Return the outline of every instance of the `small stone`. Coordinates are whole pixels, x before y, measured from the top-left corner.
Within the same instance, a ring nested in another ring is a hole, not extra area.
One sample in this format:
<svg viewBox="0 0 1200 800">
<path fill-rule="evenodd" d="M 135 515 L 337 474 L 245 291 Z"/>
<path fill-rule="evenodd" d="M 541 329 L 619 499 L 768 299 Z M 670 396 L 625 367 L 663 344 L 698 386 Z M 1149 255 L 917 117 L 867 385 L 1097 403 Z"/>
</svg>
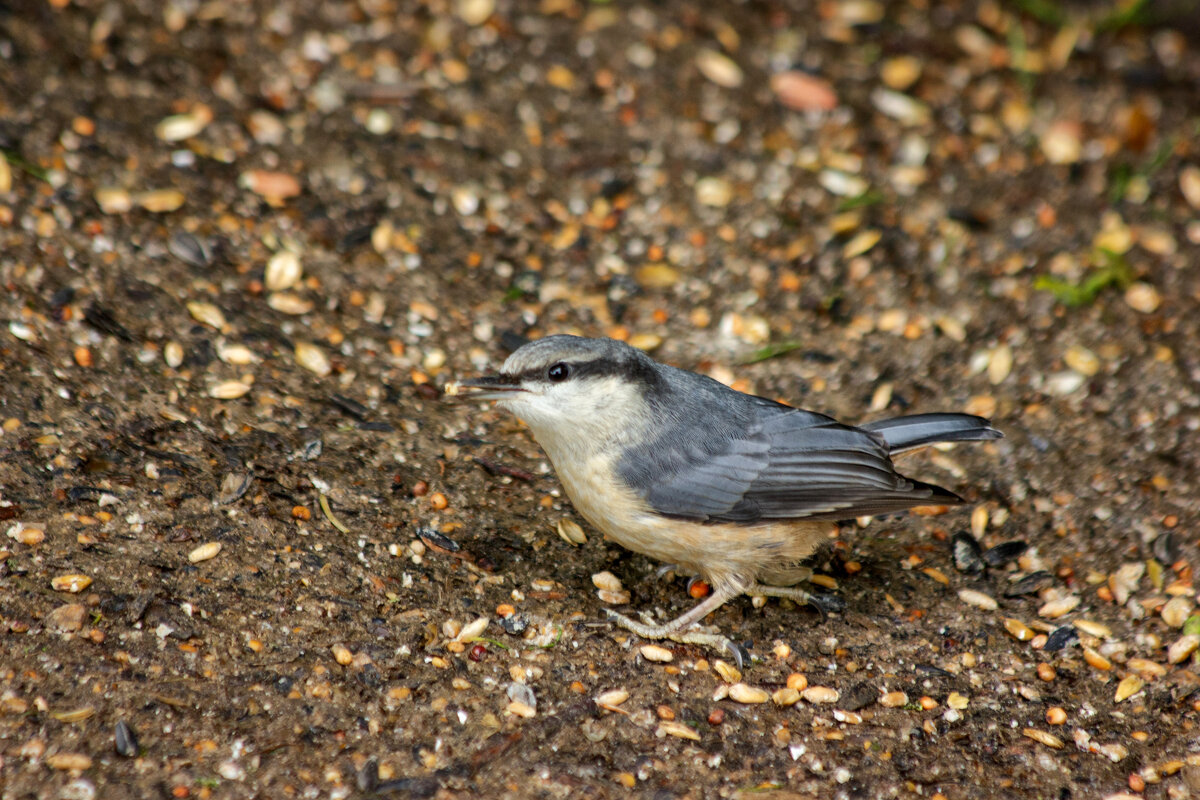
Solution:
<svg viewBox="0 0 1200 800">
<path fill-rule="evenodd" d="M 674 656 L 670 650 L 661 646 L 652 644 L 648 644 L 640 648 L 639 653 L 648 661 L 662 663 L 667 663 L 673 661 Z"/>
<path fill-rule="evenodd" d="M 239 177 L 239 186 L 263 197 L 269 202 L 277 203 L 301 193 L 301 186 L 297 178 L 287 173 L 257 169 L 244 172 Z"/>
<path fill-rule="evenodd" d="M 1161 295 L 1154 286 L 1144 282 L 1134 282 L 1125 290 L 1125 302 L 1136 311 L 1147 314 L 1156 311 L 1161 303 Z"/>
<path fill-rule="evenodd" d="M 273 292 L 289 289 L 296 285 L 302 276 L 303 272 L 300 256 L 290 250 L 281 250 L 273 255 L 269 260 L 266 267 L 264 277 L 264 285 L 267 290 Z"/>
<path fill-rule="evenodd" d="M 696 66 L 702 75 L 713 83 L 726 88 L 739 88 L 745 79 L 741 69 L 732 59 L 717 51 L 705 48 L 698 52 L 695 59 Z"/>
<path fill-rule="evenodd" d="M 837 690 L 830 687 L 818 686 L 809 686 L 801 692 L 803 699 L 810 704 L 829 704 L 836 703 L 840 698 L 840 694 Z"/>
<path fill-rule="evenodd" d="M 222 543 L 214 541 L 201 544 L 189 552 L 188 557 L 189 562 L 194 563 L 200 563 L 211 559 L 217 556 L 222 550 Z"/>
<path fill-rule="evenodd" d="M 837 107 L 838 99 L 834 90 L 828 81 L 798 70 L 790 70 L 772 76 L 770 83 L 772 89 L 781 105 L 789 109 L 802 112 L 813 111 L 828 111 Z"/>
<path fill-rule="evenodd" d="M 53 578 L 50 584 L 55 591 L 71 593 L 77 593 L 85 589 L 92 584 L 92 578 L 86 575 L 80 574 L 65 574 Z"/>
<path fill-rule="evenodd" d="M 86 617 L 87 609 L 83 604 L 73 603 L 60 606 L 49 613 L 46 617 L 46 623 L 48 627 L 58 630 L 72 632 L 80 630 Z"/>
<path fill-rule="evenodd" d="M 305 369 L 321 377 L 325 377 L 332 373 L 332 367 L 324 350 L 317 346 L 306 342 L 297 342 L 294 349 L 296 363 Z"/>
<path fill-rule="evenodd" d="M 771 697 L 765 690 L 758 687 L 754 687 L 741 683 L 735 683 L 729 687 L 728 693 L 729 698 L 739 703 L 746 704 L 758 704 L 767 702 Z"/>
<path fill-rule="evenodd" d="M 959 599 L 968 604 L 990 612 L 998 609 L 998 604 L 996 600 L 985 593 L 969 589 L 963 589 L 958 592 Z"/>
</svg>

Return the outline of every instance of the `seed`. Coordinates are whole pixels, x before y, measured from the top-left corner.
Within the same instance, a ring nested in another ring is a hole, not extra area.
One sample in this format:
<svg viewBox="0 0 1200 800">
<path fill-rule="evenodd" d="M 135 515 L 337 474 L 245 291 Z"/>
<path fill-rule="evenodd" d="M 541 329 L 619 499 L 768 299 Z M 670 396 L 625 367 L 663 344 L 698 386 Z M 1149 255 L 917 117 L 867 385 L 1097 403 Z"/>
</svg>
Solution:
<svg viewBox="0 0 1200 800">
<path fill-rule="evenodd" d="M 1185 596 L 1176 596 L 1167 601 L 1160 611 L 1161 617 L 1165 623 L 1175 628 L 1181 628 L 1192 611 L 1192 602 L 1190 598 Z"/>
<path fill-rule="evenodd" d="M 474 662 L 480 662 L 487 653 L 487 649 L 485 645 L 481 643 L 477 643 L 472 647 L 468 653 L 468 658 Z"/>
<path fill-rule="evenodd" d="M 961 710 L 966 709 L 969 703 L 969 698 L 957 692 L 951 692 L 947 698 L 947 706 L 952 709 Z"/>
<path fill-rule="evenodd" d="M 1055 706 L 1048 709 L 1045 716 L 1047 723 L 1053 725 L 1060 725 L 1064 724 L 1067 718 L 1067 713 L 1063 708 Z"/>
<path fill-rule="evenodd" d="M 1120 681 L 1116 690 L 1114 700 L 1118 703 L 1122 702 L 1140 691 L 1145 686 L 1145 681 L 1140 677 L 1136 675 L 1128 675 Z"/>
<path fill-rule="evenodd" d="M 863 720 L 862 716 L 858 713 L 839 709 L 835 709 L 832 714 L 837 721 L 848 724 L 860 724 Z"/>
<path fill-rule="evenodd" d="M 310 300 L 301 297 L 292 292 L 281 291 L 272 293 L 267 298 L 267 306 L 276 311 L 293 316 L 300 316 L 311 312 L 315 304 Z"/>
<path fill-rule="evenodd" d="M 922 709 L 928 711 L 935 709 L 939 703 L 931 697 L 927 696 L 922 696 L 918 702 Z"/>
<path fill-rule="evenodd" d="M 240 366 L 248 365 L 258 360 L 257 355 L 249 348 L 244 345 L 238 344 L 228 344 L 223 339 L 217 342 L 217 356 L 225 363 Z"/>
<path fill-rule="evenodd" d="M 1063 616 L 1078 607 L 1081 601 L 1080 597 L 1076 595 L 1069 595 L 1052 600 L 1042 605 L 1038 610 L 1039 616 L 1051 619 L 1055 619 Z"/>
<path fill-rule="evenodd" d="M 999 608 L 996 600 L 985 593 L 969 589 L 963 589 L 958 592 L 958 597 L 964 602 L 987 611 L 993 611 Z"/>
<path fill-rule="evenodd" d="M 343 666 L 347 666 L 351 664 L 353 660 L 353 655 L 351 651 L 343 645 L 336 644 L 331 647 L 331 650 L 337 663 Z"/>
<path fill-rule="evenodd" d="M 990 355 L 987 371 L 989 381 L 995 386 L 1001 383 L 1010 375 L 1013 365 L 1013 352 L 1010 346 L 1005 343 L 995 348 Z"/>
<path fill-rule="evenodd" d="M 663 721 L 659 725 L 656 731 L 656 736 L 661 737 L 668 735 L 681 738 L 697 741 L 701 738 L 699 733 L 684 723 L 672 721 Z"/>
<path fill-rule="evenodd" d="M 69 771 L 82 771 L 90 768 L 92 764 L 92 759 L 85 754 L 80 753 L 60 752 L 46 757 L 46 764 L 54 769 Z"/>
<path fill-rule="evenodd" d="M 61 712 L 52 712 L 51 716 L 55 719 L 61 722 L 70 723 L 82 721 L 91 717 L 96 712 L 93 706 L 85 706 L 80 708 Z"/>
<path fill-rule="evenodd" d="M 188 559 L 190 563 L 198 563 L 212 559 L 220 553 L 222 548 L 222 543 L 214 541 L 201 544 L 188 553 Z"/>
<path fill-rule="evenodd" d="M 772 701 L 779 706 L 785 707 L 793 705 L 798 702 L 801 698 L 799 690 L 789 687 L 784 687 L 773 692 L 771 696 Z"/>
<path fill-rule="evenodd" d="M 607 590 L 598 590 L 597 595 L 600 600 L 606 604 L 611 605 L 623 605 L 629 603 L 631 598 L 630 592 L 624 590 L 615 592 Z"/>
<path fill-rule="evenodd" d="M 516 700 L 509 702 L 506 708 L 506 712 L 511 715 L 526 718 L 533 718 L 536 714 L 536 709 L 526 703 Z"/>
<path fill-rule="evenodd" d="M 78 574 L 67 574 L 54 577 L 51 582 L 52 588 L 56 591 L 71 593 L 77 593 L 87 588 L 92 582 L 92 578 L 86 575 Z"/>
<path fill-rule="evenodd" d="M 741 68 L 728 57 L 715 50 L 706 48 L 699 51 L 695 58 L 696 67 L 705 78 L 718 85 L 725 88 L 737 88 L 742 85 L 744 78 Z"/>
<path fill-rule="evenodd" d="M 1125 665 L 1146 680 L 1151 680 L 1166 674 L 1166 668 L 1156 662 L 1141 658 L 1130 658 Z"/>
<path fill-rule="evenodd" d="M 1112 666 L 1111 661 L 1093 649 L 1085 646 L 1083 649 L 1084 659 L 1089 665 L 1096 669 L 1104 671 L 1111 670 Z"/>
<path fill-rule="evenodd" d="M 817 686 L 810 686 L 803 690 L 802 695 L 803 699 L 809 703 L 814 704 L 831 704 L 836 702 L 840 697 L 840 693 L 835 689 L 829 687 Z"/>
<path fill-rule="evenodd" d="M 1104 624 L 1088 620 L 1074 620 L 1074 626 L 1080 631 L 1085 634 L 1099 638 L 1106 639 L 1111 638 L 1112 634 L 1111 629 Z"/>
<path fill-rule="evenodd" d="M 735 683 L 729 687 L 729 697 L 736 702 L 746 704 L 758 704 L 767 702 L 771 696 L 763 689 L 756 687 L 752 687 L 742 683 Z"/>
<path fill-rule="evenodd" d="M 7 535 L 22 544 L 29 546 L 35 546 L 42 543 L 45 539 L 45 529 L 39 526 L 18 522 L 7 531 Z"/>
<path fill-rule="evenodd" d="M 1034 631 L 1022 622 L 1014 618 L 1005 618 L 1003 621 L 1004 626 L 1008 633 L 1016 639 L 1023 642 L 1031 640 L 1035 635 Z"/>
<path fill-rule="evenodd" d="M 332 367 L 324 350 L 317 346 L 306 342 L 297 342 L 294 349 L 296 363 L 305 369 L 321 377 L 327 377 L 332 371 Z"/>
<path fill-rule="evenodd" d="M 480 637 L 487 627 L 490 620 L 486 617 L 479 617 L 462 627 L 454 639 L 459 642 L 469 643 L 474 641 Z"/>
<path fill-rule="evenodd" d="M 798 691 L 803 691 L 808 685 L 808 680 L 805 675 L 798 673 L 790 673 L 786 681 L 786 686 L 797 690 Z"/>
<path fill-rule="evenodd" d="M 663 663 L 671 662 L 673 658 L 672 652 L 666 648 L 657 645 L 649 644 L 640 648 L 640 652 L 643 658 L 649 661 Z"/>
<path fill-rule="evenodd" d="M 1049 682 L 1055 680 L 1056 676 L 1056 671 L 1051 664 L 1044 662 L 1040 662 L 1037 666 L 1037 675 L 1042 681 Z"/>
<path fill-rule="evenodd" d="M 281 250 L 273 255 L 268 261 L 264 275 L 264 286 L 268 291 L 275 292 L 290 289 L 298 283 L 303 273 L 303 269 L 299 255 L 289 250 Z"/>
<path fill-rule="evenodd" d="M 624 703 L 630 696 L 628 691 L 621 689 L 616 689 L 603 692 L 595 697 L 595 702 L 597 706 L 605 709 L 612 710 Z"/>
<path fill-rule="evenodd" d="M 572 520 L 563 518 L 559 520 L 556 526 L 556 530 L 559 536 L 566 542 L 574 546 L 581 545 L 587 542 L 586 536 L 581 526 Z"/>
<path fill-rule="evenodd" d="M 1059 738 L 1049 733 L 1037 729 L 1027 728 L 1023 730 L 1023 735 L 1046 746 L 1056 749 L 1062 749 L 1065 743 Z"/>
<path fill-rule="evenodd" d="M 430 495 L 429 501 L 431 506 L 434 510 L 443 510 L 447 508 L 449 504 L 447 497 L 442 492 L 435 492 Z"/>
<path fill-rule="evenodd" d="M 210 396 L 216 399 L 229 400 L 240 398 L 246 394 L 251 390 L 251 386 L 240 381 L 231 380 L 219 383 L 210 388 L 209 392 Z"/>
<path fill-rule="evenodd" d="M 1169 646 L 1167 652 L 1167 661 L 1171 664 L 1179 664 L 1192 655 L 1200 646 L 1200 635 L 1192 634 L 1188 634 L 1181 637 Z"/>
<path fill-rule="evenodd" d="M 184 355 L 182 346 L 177 341 L 169 341 L 164 345 L 163 354 L 165 363 L 173 369 L 177 368 L 182 364 Z"/>
<path fill-rule="evenodd" d="M 135 204 L 152 213 L 167 213 L 175 211 L 184 204 L 186 197 L 182 192 L 174 189 L 160 189 L 137 193 L 132 199 Z"/>
<path fill-rule="evenodd" d="M 225 328 L 227 324 L 226 319 L 221 309 L 212 303 L 195 301 L 190 301 L 185 305 L 189 313 L 196 321 L 218 330 Z"/>
<path fill-rule="evenodd" d="M 878 701 L 879 705 L 890 708 L 896 708 L 905 706 L 908 702 L 908 696 L 903 691 L 890 691 L 882 694 Z"/>
<path fill-rule="evenodd" d="M 623 590 L 622 582 L 612 573 L 608 571 L 602 571 L 592 575 L 592 582 L 597 589 L 613 592 L 619 592 Z"/>
<path fill-rule="evenodd" d="M 717 707 L 710 712 L 707 718 L 708 724 L 715 726 L 719 725 L 724 721 L 725 715 L 724 709 Z"/>
<path fill-rule="evenodd" d="M 724 681 L 731 684 L 738 683 L 741 679 L 742 675 L 740 670 L 733 666 L 722 660 L 716 660 L 713 664 L 713 668 Z"/>
<path fill-rule="evenodd" d="M 1152 313 L 1158 308 L 1161 302 L 1161 295 L 1154 286 L 1143 282 L 1135 282 L 1126 289 L 1125 296 L 1126 303 L 1136 311 L 1147 314 Z"/>
</svg>

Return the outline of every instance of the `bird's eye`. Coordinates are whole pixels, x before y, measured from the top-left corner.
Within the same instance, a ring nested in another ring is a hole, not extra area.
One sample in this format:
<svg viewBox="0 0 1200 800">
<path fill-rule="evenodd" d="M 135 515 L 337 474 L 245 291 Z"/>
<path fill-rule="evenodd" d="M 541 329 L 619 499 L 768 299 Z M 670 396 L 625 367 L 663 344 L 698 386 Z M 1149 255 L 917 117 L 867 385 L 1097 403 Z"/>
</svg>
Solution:
<svg viewBox="0 0 1200 800">
<path fill-rule="evenodd" d="M 568 378 L 570 370 L 567 364 L 559 362 L 549 367 L 547 371 L 547 378 L 552 382 L 562 382 Z"/>
</svg>

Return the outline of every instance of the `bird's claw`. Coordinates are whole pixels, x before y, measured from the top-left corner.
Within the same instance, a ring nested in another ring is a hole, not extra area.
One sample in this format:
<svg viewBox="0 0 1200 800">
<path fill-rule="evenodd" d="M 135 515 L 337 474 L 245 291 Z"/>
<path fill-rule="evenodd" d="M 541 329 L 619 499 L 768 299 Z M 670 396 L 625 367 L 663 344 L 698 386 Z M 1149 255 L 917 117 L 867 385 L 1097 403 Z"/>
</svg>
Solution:
<svg viewBox="0 0 1200 800">
<path fill-rule="evenodd" d="M 844 611 L 846 607 L 845 601 L 839 595 L 820 593 L 822 594 L 810 594 L 808 598 L 808 604 L 815 609 L 821 614 L 823 620 L 831 613 L 840 613 Z"/>
</svg>

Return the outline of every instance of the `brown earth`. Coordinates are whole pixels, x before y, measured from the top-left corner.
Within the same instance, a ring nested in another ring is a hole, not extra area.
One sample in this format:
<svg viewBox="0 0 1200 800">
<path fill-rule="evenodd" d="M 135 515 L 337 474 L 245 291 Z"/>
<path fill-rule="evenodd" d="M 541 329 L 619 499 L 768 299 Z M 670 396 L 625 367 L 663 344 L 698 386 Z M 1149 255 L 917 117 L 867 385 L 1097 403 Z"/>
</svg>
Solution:
<svg viewBox="0 0 1200 800">
<path fill-rule="evenodd" d="M 1194 656 L 1200 429 L 1200 42 L 1170 28 L 1196 9 L 1148 22 L 1103 5 L 1041 5 L 1038 19 L 996 2 L 651 3 L 511 2 L 17 2 L 0 14 L 0 466 L 0 710 L 0 797 L 692 797 L 1183 798 L 1200 794 L 1200 680 Z M 708 620 L 754 654 L 741 682 L 771 692 L 805 683 L 838 691 L 834 703 L 748 704 L 729 699 L 723 655 L 673 644 L 669 664 L 645 659 L 642 642 L 607 624 L 590 576 L 610 569 L 633 595 L 627 608 L 670 618 L 691 604 L 685 582 L 599 538 L 572 547 L 555 530 L 576 517 L 529 434 L 498 412 L 443 402 L 440 384 L 490 369 L 523 339 L 561 330 L 631 338 L 661 359 L 854 422 L 908 411 L 965 410 L 991 415 L 1007 439 L 915 456 L 906 471 L 957 490 L 977 505 L 846 526 L 816 566 L 847 605 L 828 619 L 781 602 L 731 602 Z M 994 565 L 973 574 L 969 542 L 953 553 L 954 533 L 972 530 L 985 549 L 1019 540 L 1028 550 L 989 550 Z M 480 641 L 455 641 L 475 619 L 488 622 Z"/>
</svg>

